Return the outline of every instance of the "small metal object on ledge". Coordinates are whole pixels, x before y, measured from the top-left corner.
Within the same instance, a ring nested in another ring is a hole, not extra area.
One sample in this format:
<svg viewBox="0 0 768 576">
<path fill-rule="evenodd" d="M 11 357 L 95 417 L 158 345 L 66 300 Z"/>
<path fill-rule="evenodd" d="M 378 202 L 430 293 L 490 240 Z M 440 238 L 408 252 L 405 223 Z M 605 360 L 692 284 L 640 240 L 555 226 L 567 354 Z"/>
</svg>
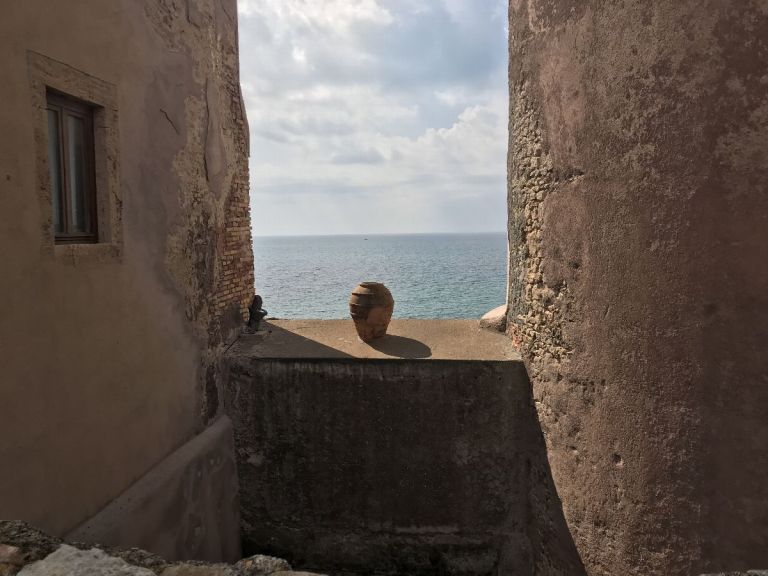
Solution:
<svg viewBox="0 0 768 576">
<path fill-rule="evenodd" d="M 246 326 L 244 330 L 245 333 L 252 334 L 257 332 L 260 326 L 261 321 L 267 316 L 267 310 L 262 309 L 263 301 L 261 295 L 255 294 L 249 307 L 249 318 Z"/>
</svg>

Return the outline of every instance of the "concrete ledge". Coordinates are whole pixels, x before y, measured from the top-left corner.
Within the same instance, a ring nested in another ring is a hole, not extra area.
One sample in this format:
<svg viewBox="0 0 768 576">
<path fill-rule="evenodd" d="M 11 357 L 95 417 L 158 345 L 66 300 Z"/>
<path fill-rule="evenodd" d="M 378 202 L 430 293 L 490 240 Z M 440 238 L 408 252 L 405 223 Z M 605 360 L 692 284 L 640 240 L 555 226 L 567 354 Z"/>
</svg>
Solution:
<svg viewBox="0 0 768 576">
<path fill-rule="evenodd" d="M 477 320 L 393 320 L 385 337 L 368 344 L 359 340 L 351 320 L 274 320 L 263 323 L 261 330 L 253 335 L 244 334 L 229 352 L 229 357 L 315 359 L 345 358 L 350 359 L 464 360 L 491 361 L 521 360 L 520 355 L 504 335 L 482 330 Z"/>
<path fill-rule="evenodd" d="M 197 560 L 234 562 L 240 558 L 238 487 L 231 421 L 224 416 L 165 459 L 99 513 L 66 536 L 67 540 L 113 546 L 142 548 L 169 560 Z"/>
<path fill-rule="evenodd" d="M 351 321 L 270 321 L 261 334 L 243 337 L 226 355 L 225 406 L 234 423 L 240 481 L 244 541 L 248 554 L 257 552 L 285 557 L 296 566 L 331 573 L 466 576 L 534 573 L 538 567 L 577 563 L 548 480 L 546 457 L 525 366 L 505 336 L 480 329 L 478 321 L 394 321 L 391 337 L 371 346 L 358 341 Z"/>
</svg>

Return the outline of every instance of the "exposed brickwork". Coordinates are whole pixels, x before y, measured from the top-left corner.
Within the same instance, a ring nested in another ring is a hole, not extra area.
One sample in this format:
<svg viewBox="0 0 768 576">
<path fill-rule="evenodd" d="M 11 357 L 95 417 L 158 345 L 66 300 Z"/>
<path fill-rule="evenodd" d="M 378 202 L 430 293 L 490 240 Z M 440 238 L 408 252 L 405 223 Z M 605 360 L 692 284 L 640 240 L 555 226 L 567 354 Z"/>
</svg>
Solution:
<svg viewBox="0 0 768 576">
<path fill-rule="evenodd" d="M 219 103 L 223 110 L 228 110 L 228 123 L 223 126 L 224 132 L 232 138 L 236 153 L 233 159 L 236 167 L 230 186 L 224 217 L 224 238 L 219 275 L 219 280 L 215 294 L 215 308 L 220 319 L 230 311 L 230 324 L 223 327 L 229 339 L 233 330 L 237 332 L 241 324 L 248 319 L 247 308 L 254 294 L 254 276 L 249 191 L 248 158 L 250 149 L 248 124 L 239 79 L 239 65 L 236 33 L 222 58 L 223 75 Z"/>
<path fill-rule="evenodd" d="M 200 372 L 203 422 L 212 419 L 220 409 L 218 400 L 220 383 L 218 363 L 222 351 L 236 337 L 247 318 L 247 307 L 253 295 L 254 280 L 249 205 L 248 157 L 249 151 L 247 120 L 240 90 L 236 10 L 235 1 L 187 0 L 185 8 L 176 0 L 147 1 L 147 12 L 168 45 L 192 53 L 193 76 L 198 88 L 186 101 L 186 144 L 174 160 L 174 170 L 180 182 L 180 201 L 183 217 L 169 235 L 166 261 L 177 288 L 184 296 L 187 316 L 204 348 Z"/>
<path fill-rule="evenodd" d="M 253 274 L 250 218 L 247 183 L 240 183 L 235 185 L 225 218 L 224 249 L 221 259 L 221 266 L 222 270 L 219 276 L 219 284 L 216 294 L 216 309 L 222 311 L 237 306 L 241 313 L 243 319 L 247 319 L 247 307 L 253 294 Z"/>
</svg>

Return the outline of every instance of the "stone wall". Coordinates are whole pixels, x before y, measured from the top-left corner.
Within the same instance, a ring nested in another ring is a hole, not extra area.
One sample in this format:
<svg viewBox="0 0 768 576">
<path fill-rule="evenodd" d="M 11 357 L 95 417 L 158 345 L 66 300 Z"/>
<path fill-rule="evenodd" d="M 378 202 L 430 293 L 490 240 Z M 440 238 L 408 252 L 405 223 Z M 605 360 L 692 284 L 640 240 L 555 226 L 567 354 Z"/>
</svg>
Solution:
<svg viewBox="0 0 768 576">
<path fill-rule="evenodd" d="M 685 575 L 768 565 L 768 397 L 764 344 L 768 338 L 768 268 L 764 265 L 768 209 L 768 12 L 763 1 L 725 2 L 514 0 L 510 1 L 510 115 L 509 180 L 510 233 L 509 332 L 524 351 L 556 485 L 576 544 L 589 574 Z"/>
<path fill-rule="evenodd" d="M 25 519 L 61 535 L 93 515 L 166 456 L 202 429 L 219 412 L 219 356 L 244 321 L 244 311 L 253 290 L 252 253 L 248 220 L 247 129 L 238 80 L 236 0 L 85 0 L 76 3 L 30 0 L 6 5 L 0 23 L 0 66 L 3 70 L 0 153 L 0 260 L 0 357 L 4 363 L 0 387 L 0 460 L 14 472 L 0 475 L 0 517 Z M 54 245 L 51 227 L 52 212 L 47 167 L 46 86 L 96 104 L 96 163 L 100 236 L 98 245 Z"/>
</svg>

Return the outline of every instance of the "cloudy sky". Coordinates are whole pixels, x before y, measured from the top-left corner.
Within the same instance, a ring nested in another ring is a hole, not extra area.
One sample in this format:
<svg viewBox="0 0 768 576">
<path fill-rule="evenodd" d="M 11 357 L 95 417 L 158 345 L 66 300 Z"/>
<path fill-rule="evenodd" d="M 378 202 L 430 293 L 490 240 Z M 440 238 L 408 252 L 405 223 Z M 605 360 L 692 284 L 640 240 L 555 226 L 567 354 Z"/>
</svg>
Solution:
<svg viewBox="0 0 768 576">
<path fill-rule="evenodd" d="M 506 0 L 239 0 L 242 83 L 251 131 L 251 189 L 254 235 L 503 231 L 506 226 L 505 162 L 507 133 L 506 50 Z"/>
</svg>

